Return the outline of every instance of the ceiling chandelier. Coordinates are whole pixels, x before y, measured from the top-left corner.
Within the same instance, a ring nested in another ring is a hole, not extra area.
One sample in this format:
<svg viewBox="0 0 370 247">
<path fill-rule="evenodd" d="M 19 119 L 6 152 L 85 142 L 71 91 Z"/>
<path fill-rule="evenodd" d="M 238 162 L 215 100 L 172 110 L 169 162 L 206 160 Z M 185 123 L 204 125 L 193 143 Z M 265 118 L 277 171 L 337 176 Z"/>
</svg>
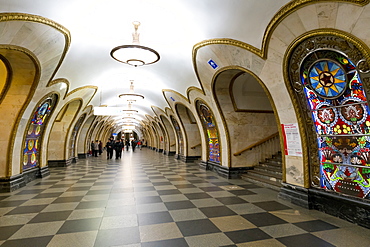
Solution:
<svg viewBox="0 0 370 247">
<path fill-rule="evenodd" d="M 121 94 L 120 93 L 119 98 L 123 98 L 127 100 L 130 103 L 136 102 L 137 100 L 144 99 L 144 96 L 140 94 L 135 94 L 134 91 L 134 83 L 133 85 L 134 81 L 132 80 L 130 80 L 130 89 L 129 93 Z"/>
<path fill-rule="evenodd" d="M 134 113 L 138 113 L 138 110 L 136 110 L 132 109 L 132 105 L 130 101 L 128 104 L 128 108 L 126 109 L 121 110 L 123 114 L 124 113 L 132 113 L 130 114 Z"/>
<path fill-rule="evenodd" d="M 160 57 L 158 52 L 150 48 L 145 46 L 141 46 L 139 42 L 139 33 L 137 32 L 140 22 L 137 21 L 133 22 L 135 32 L 133 34 L 133 44 L 129 45 L 124 45 L 113 48 L 110 54 L 114 59 L 120 62 L 131 65 L 136 67 L 155 63 L 155 62 L 159 61 Z"/>
</svg>

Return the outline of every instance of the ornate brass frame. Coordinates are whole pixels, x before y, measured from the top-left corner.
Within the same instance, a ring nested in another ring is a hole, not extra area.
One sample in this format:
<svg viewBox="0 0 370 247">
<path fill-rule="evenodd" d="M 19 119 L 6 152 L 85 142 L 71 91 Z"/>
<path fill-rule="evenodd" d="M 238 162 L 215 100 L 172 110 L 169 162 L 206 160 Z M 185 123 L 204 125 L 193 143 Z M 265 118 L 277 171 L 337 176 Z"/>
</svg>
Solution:
<svg viewBox="0 0 370 247">
<path fill-rule="evenodd" d="M 359 64 L 359 69 L 363 71 L 369 70 L 370 50 L 365 43 L 360 40 L 349 33 L 334 29 L 321 29 L 319 30 L 313 30 L 302 35 L 295 39 L 288 48 L 284 57 L 283 68 L 284 78 L 285 84 L 291 98 L 298 120 L 302 141 L 303 150 L 305 187 L 308 188 L 312 185 L 317 186 L 317 182 L 315 180 L 319 173 L 319 169 L 318 150 L 315 130 L 313 129 L 314 125 L 306 107 L 306 98 L 302 95 L 300 86 L 297 81 L 300 60 L 309 52 L 322 48 L 329 49 L 333 49 L 346 54 L 355 64 Z M 370 75 L 361 73 L 364 89 L 368 96 L 370 93 Z M 290 67 L 291 60 L 295 60 Z M 291 67 L 291 71 L 287 70 Z"/>
</svg>

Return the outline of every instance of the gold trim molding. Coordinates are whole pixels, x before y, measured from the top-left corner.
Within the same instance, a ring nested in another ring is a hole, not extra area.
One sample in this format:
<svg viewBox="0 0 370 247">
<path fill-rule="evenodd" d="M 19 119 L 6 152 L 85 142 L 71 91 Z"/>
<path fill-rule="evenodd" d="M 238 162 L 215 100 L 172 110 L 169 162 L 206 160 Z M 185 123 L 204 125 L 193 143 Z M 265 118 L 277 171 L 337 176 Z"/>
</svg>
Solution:
<svg viewBox="0 0 370 247">
<path fill-rule="evenodd" d="M 24 13 L 18 13 L 7 12 L 3 13 L 0 13 L 0 22 L 15 21 L 21 21 L 38 23 L 46 25 L 55 29 L 62 33 L 65 38 L 65 44 L 63 52 L 57 65 L 49 80 L 52 80 L 59 69 L 63 61 L 70 46 L 71 42 L 71 35 L 68 29 L 61 25 L 47 18 L 41 16 Z"/>
</svg>

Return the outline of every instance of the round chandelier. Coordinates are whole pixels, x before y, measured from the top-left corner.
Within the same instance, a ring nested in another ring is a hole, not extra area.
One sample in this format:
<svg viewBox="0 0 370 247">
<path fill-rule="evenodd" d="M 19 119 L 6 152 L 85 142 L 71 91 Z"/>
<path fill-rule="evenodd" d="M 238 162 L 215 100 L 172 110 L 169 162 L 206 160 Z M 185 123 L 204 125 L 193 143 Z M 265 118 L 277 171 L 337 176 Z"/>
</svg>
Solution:
<svg viewBox="0 0 370 247">
<path fill-rule="evenodd" d="M 138 113 L 138 110 L 136 110 L 132 109 L 132 104 L 130 101 L 128 104 L 128 108 L 126 109 L 122 109 L 121 112 L 127 114 Z"/>
<path fill-rule="evenodd" d="M 133 40 L 133 44 L 129 45 L 125 45 L 114 47 L 110 53 L 112 58 L 120 62 L 131 65 L 135 67 L 140 66 L 147 65 L 155 63 L 159 61 L 160 57 L 159 53 L 153 49 L 145 46 L 141 46 L 139 40 L 139 33 L 137 32 L 139 25 L 140 27 L 140 22 L 136 21 L 133 23 L 134 27 Z"/>
<path fill-rule="evenodd" d="M 119 97 L 125 99 L 130 103 L 136 102 L 137 100 L 144 99 L 144 96 L 142 94 L 138 94 L 134 93 L 134 81 L 132 80 L 130 80 L 130 89 L 129 93 L 120 94 Z"/>
</svg>

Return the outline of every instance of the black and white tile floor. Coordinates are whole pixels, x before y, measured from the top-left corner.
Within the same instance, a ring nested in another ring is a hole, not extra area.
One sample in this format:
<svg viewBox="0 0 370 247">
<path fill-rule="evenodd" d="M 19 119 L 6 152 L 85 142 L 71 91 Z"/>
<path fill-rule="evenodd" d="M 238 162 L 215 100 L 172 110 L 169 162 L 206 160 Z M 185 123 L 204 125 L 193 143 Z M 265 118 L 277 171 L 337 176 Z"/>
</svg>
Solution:
<svg viewBox="0 0 370 247">
<path fill-rule="evenodd" d="M 304 209 L 277 198 L 277 192 L 239 179 L 224 179 L 212 172 L 200 170 L 197 165 L 182 162 L 147 149 L 123 152 L 121 160 L 107 160 L 104 154 L 100 157 L 90 157 L 67 168 L 51 168 L 49 177 L 31 182 L 26 187 L 11 193 L 0 194 L 0 246 L 34 247 L 49 246 L 94 246 L 98 247 L 111 246 L 149 247 L 214 246 L 316 246 L 370 246 L 370 229 L 363 228 L 317 211 Z"/>
</svg>

